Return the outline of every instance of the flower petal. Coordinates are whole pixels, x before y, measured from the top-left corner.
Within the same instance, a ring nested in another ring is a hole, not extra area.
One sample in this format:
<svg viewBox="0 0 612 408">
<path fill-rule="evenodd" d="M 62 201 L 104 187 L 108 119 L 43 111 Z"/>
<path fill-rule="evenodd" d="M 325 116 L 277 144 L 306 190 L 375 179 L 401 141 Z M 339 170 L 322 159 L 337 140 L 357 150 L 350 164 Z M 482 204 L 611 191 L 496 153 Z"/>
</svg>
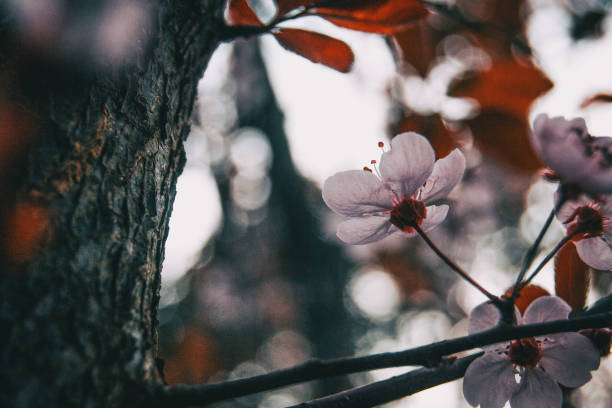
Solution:
<svg viewBox="0 0 612 408">
<path fill-rule="evenodd" d="M 553 379 L 546 373 L 538 368 L 533 369 L 525 369 L 518 391 L 510 399 L 511 408 L 560 408 L 563 400 L 561 389 Z"/>
<path fill-rule="evenodd" d="M 359 245 L 374 242 L 382 239 L 391 234 L 395 228 L 389 221 L 390 218 L 378 216 L 364 216 L 349 219 L 339 224 L 337 231 L 337 236 L 345 243 L 353 245 Z"/>
<path fill-rule="evenodd" d="M 451 191 L 461 180 L 465 171 L 466 163 L 463 153 L 458 149 L 454 149 L 451 153 L 444 158 L 436 161 L 432 172 L 421 191 L 422 193 L 421 200 L 427 203 L 446 197 Z"/>
<path fill-rule="evenodd" d="M 448 213 L 449 207 L 448 205 L 441 205 L 439 206 L 431 205 L 426 207 L 426 217 L 423 221 L 421 227 L 425 232 L 427 232 L 433 229 L 443 221 L 446 217 Z"/>
<path fill-rule="evenodd" d="M 568 316 L 572 309 L 564 300 L 556 296 L 543 296 L 538 298 L 531 303 L 526 310 L 524 315 L 522 324 L 530 324 L 563 319 L 567 319 Z"/>
<path fill-rule="evenodd" d="M 595 237 L 579 240 L 576 244 L 577 250 L 579 255 L 584 262 L 595 269 L 606 270 L 612 270 L 612 249 L 609 244 L 600 237 Z"/>
<path fill-rule="evenodd" d="M 383 182 L 401 198 L 409 197 L 416 192 L 416 190 L 424 184 L 433 169 L 435 157 L 434 151 L 426 138 L 414 132 L 408 132 L 397 135 L 391 142 L 391 150 L 382 154 L 380 165 L 380 170 Z"/>
<path fill-rule="evenodd" d="M 530 138 L 536 151 L 545 164 L 562 178 L 566 182 L 573 182 L 582 179 L 585 174 L 585 168 L 593 161 L 586 155 L 586 140 L 588 136 L 585 121 L 581 118 L 576 118 L 569 121 L 562 117 L 549 118 L 546 114 L 540 114 L 534 122 L 534 130 Z"/>
<path fill-rule="evenodd" d="M 588 382 L 591 378 L 590 371 L 598 369 L 600 361 L 600 356 L 599 352 L 590 340 L 586 337 L 577 333 L 564 333 L 555 335 L 548 336 L 546 341 L 542 341 L 542 356 L 540 364 L 549 375 L 556 381 L 567 387 L 578 387 Z"/>
<path fill-rule="evenodd" d="M 389 210 L 392 206 L 393 195 L 391 191 L 385 188 L 381 181 L 373 174 L 369 172 L 360 170 L 352 170 L 337 173 L 329 178 L 324 182 L 322 194 L 324 202 L 334 211 L 339 214 L 346 216 L 356 216 Z"/>
<path fill-rule="evenodd" d="M 499 309 L 493 304 L 489 302 L 482 303 L 472 310 L 468 320 L 468 334 L 473 334 L 491 329 L 495 327 L 499 324 L 501 316 Z"/>
<path fill-rule="evenodd" d="M 483 356 L 478 358 L 471 363 L 466 372 L 463 382 L 463 392 L 466 399 L 472 406 L 476 406 L 480 404 L 481 408 L 502 408 L 518 387 L 513 371 L 513 366 L 507 355 L 493 352 L 488 352 Z"/>
</svg>

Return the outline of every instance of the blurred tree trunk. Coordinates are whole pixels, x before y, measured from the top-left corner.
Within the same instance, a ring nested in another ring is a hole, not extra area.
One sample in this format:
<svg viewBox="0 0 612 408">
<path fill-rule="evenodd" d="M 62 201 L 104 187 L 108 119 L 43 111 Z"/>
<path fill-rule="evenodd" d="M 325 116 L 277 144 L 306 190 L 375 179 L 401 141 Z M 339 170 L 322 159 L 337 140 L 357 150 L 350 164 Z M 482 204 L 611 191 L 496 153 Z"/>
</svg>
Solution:
<svg viewBox="0 0 612 408">
<path fill-rule="evenodd" d="M 183 141 L 187 134 L 198 81 L 219 41 L 224 0 L 160 0 L 151 6 L 153 14 L 149 47 L 134 65 L 86 75 L 79 74 L 67 64 L 55 64 L 48 59 L 19 55 L 19 45 L 4 35 L 1 46 L 4 72 L 10 64 L 18 66 L 3 92 L 10 103 L 22 105 L 36 117 L 39 137 L 32 143 L 26 160 L 11 170 L 11 175 L 19 178 L 15 188 L 21 197 L 35 197 L 48 207 L 52 226 L 49 240 L 41 252 L 21 265 L 4 265 L 0 278 L 1 359 L 0 364 L 0 405 L 16 407 L 104 407 L 137 406 L 149 387 L 161 382 L 156 362 L 157 334 L 157 306 L 159 297 L 160 271 L 177 178 L 184 165 Z"/>
</svg>

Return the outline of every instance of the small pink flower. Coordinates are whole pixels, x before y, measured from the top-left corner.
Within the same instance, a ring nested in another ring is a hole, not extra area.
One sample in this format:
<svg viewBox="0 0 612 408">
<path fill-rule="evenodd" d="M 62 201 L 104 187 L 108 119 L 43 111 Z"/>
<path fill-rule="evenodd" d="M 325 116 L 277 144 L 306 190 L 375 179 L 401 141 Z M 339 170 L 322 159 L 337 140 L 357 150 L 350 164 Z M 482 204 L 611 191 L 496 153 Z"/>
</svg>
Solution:
<svg viewBox="0 0 612 408">
<path fill-rule="evenodd" d="M 576 118 L 569 121 L 562 117 L 549 118 L 546 114 L 541 114 L 534 120 L 533 131 L 531 135 L 531 141 L 537 153 L 544 162 L 563 183 L 577 186 L 581 191 L 592 194 L 607 194 L 612 193 L 612 137 L 594 137 L 589 134 L 584 119 Z"/>
<path fill-rule="evenodd" d="M 380 162 L 380 172 L 376 171 L 376 175 L 366 166 L 365 171 L 353 170 L 337 173 L 325 181 L 322 194 L 325 202 L 336 213 L 350 218 L 339 225 L 336 235 L 344 242 L 350 244 L 365 244 L 380 240 L 394 233 L 400 233 L 413 237 L 416 233 L 412 225 L 418 225 L 425 231 L 431 230 L 445 219 L 448 211 L 448 205 L 426 205 L 447 196 L 462 178 L 465 168 L 465 158 L 457 148 L 441 160 L 435 161 L 435 153 L 426 138 L 414 132 L 407 132 L 396 136 L 391 143 L 391 150 L 383 153 Z"/>
<path fill-rule="evenodd" d="M 558 383 L 568 387 L 579 387 L 591 379 L 590 371 L 597 369 L 600 361 L 599 352 L 589 339 L 579 333 L 563 333 L 531 338 L 527 338 L 485 347 L 485 354 L 471 363 L 466 372 L 463 384 L 464 396 L 471 405 L 483 408 L 502 408 L 509 399 L 512 408 L 560 408 L 562 404 L 562 392 Z M 572 308 L 560 298 L 555 296 L 545 296 L 537 299 L 529 305 L 522 319 L 517 309 L 517 324 L 531 324 L 567 318 Z M 490 303 L 483 303 L 472 311 L 468 324 L 468 332 L 472 334 L 492 328 L 498 324 L 500 316 L 497 307 Z"/>
<path fill-rule="evenodd" d="M 612 270 L 612 195 L 601 195 L 594 199 L 582 194 L 577 199 L 566 201 L 557 213 L 557 216 L 567 229 L 567 234 L 575 234 L 573 240 L 576 245 L 578 254 L 585 263 L 594 268 L 604 270 Z"/>
</svg>

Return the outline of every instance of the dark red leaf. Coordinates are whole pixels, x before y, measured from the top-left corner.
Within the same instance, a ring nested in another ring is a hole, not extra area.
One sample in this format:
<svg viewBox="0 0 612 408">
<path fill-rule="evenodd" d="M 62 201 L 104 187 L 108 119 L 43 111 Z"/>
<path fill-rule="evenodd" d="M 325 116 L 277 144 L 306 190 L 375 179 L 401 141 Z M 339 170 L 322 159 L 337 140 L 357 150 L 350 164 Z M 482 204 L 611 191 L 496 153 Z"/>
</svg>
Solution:
<svg viewBox="0 0 612 408">
<path fill-rule="evenodd" d="M 537 285 L 533 285 L 529 284 L 522 288 L 519 294 L 519 296 L 515 301 L 515 305 L 523 315 L 528 306 L 535 300 L 540 297 L 545 296 L 550 296 L 550 293 L 545 289 Z M 507 296 L 511 295 L 513 288 L 510 288 L 506 293 Z"/>
<path fill-rule="evenodd" d="M 227 10 L 227 21 L 229 25 L 238 26 L 259 26 L 263 25 L 246 0 L 229 0 Z"/>
<path fill-rule="evenodd" d="M 426 7 L 414 0 L 355 0 L 342 2 L 333 7 L 320 7 L 312 9 L 311 14 L 318 15 L 339 26 L 355 30 L 385 34 L 389 35 L 424 17 L 429 13 Z"/>
<path fill-rule="evenodd" d="M 439 115 L 437 114 L 426 116 L 412 114 L 412 115 L 402 117 L 393 128 L 393 134 L 396 134 L 407 131 L 414 131 L 423 135 L 429 140 L 433 147 L 437 158 L 441 158 L 447 155 L 458 146 L 457 142 L 452 133 L 447 128 Z"/>
<path fill-rule="evenodd" d="M 335 38 L 318 33 L 299 29 L 281 28 L 274 32 L 273 34 L 277 41 L 286 49 L 296 53 L 314 62 L 323 64 L 344 73 L 350 71 L 354 60 L 354 55 L 350 47 L 345 43 Z"/>
<path fill-rule="evenodd" d="M 556 294 L 567 302 L 573 308 L 573 314 L 583 309 L 586 303 L 586 298 L 588 293 L 590 273 L 589 267 L 580 259 L 574 244 L 570 242 L 563 247 L 558 253 L 555 260 L 555 290 Z"/>
<path fill-rule="evenodd" d="M 14 263 L 24 262 L 33 256 L 41 247 L 48 237 L 51 223 L 48 209 L 36 201 L 27 200 L 18 203 L 6 222 L 3 235 L 4 239 L 4 246 L 3 250 L 7 258 Z"/>
</svg>

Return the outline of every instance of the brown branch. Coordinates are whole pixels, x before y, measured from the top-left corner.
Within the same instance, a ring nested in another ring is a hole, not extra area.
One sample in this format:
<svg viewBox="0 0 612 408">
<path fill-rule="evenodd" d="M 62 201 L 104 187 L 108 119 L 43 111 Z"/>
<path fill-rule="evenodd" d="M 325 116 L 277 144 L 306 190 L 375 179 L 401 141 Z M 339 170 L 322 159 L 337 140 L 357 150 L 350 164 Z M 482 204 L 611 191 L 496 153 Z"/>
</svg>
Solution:
<svg viewBox="0 0 612 408">
<path fill-rule="evenodd" d="M 582 329 L 606 327 L 612 325 L 612 312 L 607 312 L 588 315 L 584 313 L 580 317 L 515 327 L 511 326 L 502 326 L 476 334 L 435 343 L 399 352 L 375 354 L 367 356 L 326 360 L 313 360 L 297 366 L 253 377 L 211 384 L 195 385 L 179 385 L 167 386 L 156 389 L 151 397 L 152 403 L 164 406 L 182 407 L 194 405 L 200 406 L 224 400 L 318 379 L 383 368 L 413 365 L 433 366 L 441 363 L 444 356 L 509 340 L 563 332 L 574 332 Z"/>
</svg>

